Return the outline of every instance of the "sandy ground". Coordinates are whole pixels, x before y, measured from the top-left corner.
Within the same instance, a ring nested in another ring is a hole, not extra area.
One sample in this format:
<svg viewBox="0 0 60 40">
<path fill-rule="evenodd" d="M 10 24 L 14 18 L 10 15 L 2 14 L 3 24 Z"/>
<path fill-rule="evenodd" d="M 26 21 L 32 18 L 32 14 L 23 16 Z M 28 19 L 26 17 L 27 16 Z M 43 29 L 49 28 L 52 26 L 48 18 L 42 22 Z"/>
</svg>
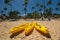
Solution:
<svg viewBox="0 0 60 40">
<path fill-rule="evenodd" d="M 58 20 L 45 21 L 29 21 L 19 20 L 17 21 L 10 21 L 12 22 L 6 21 L 0 22 L 0 40 L 60 40 L 60 21 Z M 40 33 L 37 31 L 35 30 L 37 29 L 34 29 L 31 35 L 27 36 L 25 36 L 24 32 L 23 32 L 18 35 L 11 38 L 9 37 L 11 37 L 11 33 L 8 31 L 15 26 L 19 25 L 29 22 L 37 22 L 41 24 L 46 26 L 48 28 L 51 38 L 49 38 L 45 36 L 44 36 Z"/>
</svg>

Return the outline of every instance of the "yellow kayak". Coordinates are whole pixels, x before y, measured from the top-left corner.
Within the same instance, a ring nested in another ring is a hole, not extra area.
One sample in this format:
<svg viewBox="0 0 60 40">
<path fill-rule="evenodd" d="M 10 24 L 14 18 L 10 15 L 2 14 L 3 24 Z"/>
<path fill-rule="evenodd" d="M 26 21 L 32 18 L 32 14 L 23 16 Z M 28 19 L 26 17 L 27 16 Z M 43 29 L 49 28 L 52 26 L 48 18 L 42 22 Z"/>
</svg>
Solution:
<svg viewBox="0 0 60 40">
<path fill-rule="evenodd" d="M 19 26 L 17 26 L 15 27 L 10 30 L 11 33 L 15 33 L 20 32 L 26 28 L 24 27 L 28 24 L 27 23 Z"/>
<path fill-rule="evenodd" d="M 25 27 L 25 35 L 30 35 L 32 32 L 34 28 L 33 24 L 27 24 L 29 25 Z"/>
<path fill-rule="evenodd" d="M 44 34 L 48 34 L 48 30 L 45 26 L 41 25 L 40 25 L 36 23 L 35 28 L 40 32 Z"/>
</svg>

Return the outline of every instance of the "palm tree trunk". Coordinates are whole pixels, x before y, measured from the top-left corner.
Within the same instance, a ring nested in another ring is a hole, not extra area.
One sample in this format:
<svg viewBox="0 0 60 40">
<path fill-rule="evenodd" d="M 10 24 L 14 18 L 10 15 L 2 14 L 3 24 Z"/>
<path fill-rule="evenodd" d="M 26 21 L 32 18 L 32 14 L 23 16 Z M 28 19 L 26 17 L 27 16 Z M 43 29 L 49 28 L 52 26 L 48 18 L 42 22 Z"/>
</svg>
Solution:
<svg viewBox="0 0 60 40">
<path fill-rule="evenodd" d="M 5 7 L 6 9 L 6 5 L 5 3 Z M 6 14 L 6 10 L 4 10 L 5 12 Z"/>
<path fill-rule="evenodd" d="M 26 18 L 26 10 L 25 12 L 25 20 Z"/>
<path fill-rule="evenodd" d="M 10 6 L 12 12 L 12 0 Z"/>
<path fill-rule="evenodd" d="M 45 0 L 43 1 L 44 3 L 44 7 L 43 8 L 44 10 L 41 17 L 43 21 L 44 19 L 45 14 L 44 16 L 45 12 Z"/>
<path fill-rule="evenodd" d="M 10 7 L 12 12 L 12 5 Z"/>
<path fill-rule="evenodd" d="M 44 1 L 44 14 L 45 12 L 45 0 Z"/>
<path fill-rule="evenodd" d="M 27 12 L 26 14 L 27 9 L 27 5 L 25 5 L 25 20 L 26 18 Z"/>
</svg>

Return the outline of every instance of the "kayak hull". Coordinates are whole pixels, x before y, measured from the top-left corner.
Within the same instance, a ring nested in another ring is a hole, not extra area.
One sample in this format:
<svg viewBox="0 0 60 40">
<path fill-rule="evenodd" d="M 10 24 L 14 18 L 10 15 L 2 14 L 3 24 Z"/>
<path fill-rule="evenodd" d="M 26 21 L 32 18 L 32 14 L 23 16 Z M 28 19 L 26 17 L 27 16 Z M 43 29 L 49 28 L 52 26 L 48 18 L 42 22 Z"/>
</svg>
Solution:
<svg viewBox="0 0 60 40">
<path fill-rule="evenodd" d="M 27 36 L 31 34 L 34 28 L 32 25 L 28 25 L 30 26 L 25 27 L 25 35 Z"/>
<path fill-rule="evenodd" d="M 41 25 L 35 25 L 35 29 L 39 31 L 39 32 L 44 34 L 48 34 L 48 30 L 45 26 Z"/>
<path fill-rule="evenodd" d="M 9 31 L 12 33 L 16 33 L 21 31 L 24 30 L 24 27 L 15 27 Z"/>
</svg>

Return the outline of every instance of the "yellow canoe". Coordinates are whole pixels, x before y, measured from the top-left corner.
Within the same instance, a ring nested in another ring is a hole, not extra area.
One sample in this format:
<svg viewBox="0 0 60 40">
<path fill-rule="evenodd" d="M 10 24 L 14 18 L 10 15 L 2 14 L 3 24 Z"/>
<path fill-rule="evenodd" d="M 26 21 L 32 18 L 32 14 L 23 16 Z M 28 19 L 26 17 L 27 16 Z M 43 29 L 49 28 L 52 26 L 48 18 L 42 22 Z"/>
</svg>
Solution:
<svg viewBox="0 0 60 40">
<path fill-rule="evenodd" d="M 27 36 L 31 34 L 34 28 L 33 24 L 27 24 L 29 25 L 25 27 L 25 35 L 27 35 Z"/>
<path fill-rule="evenodd" d="M 15 27 L 10 30 L 11 33 L 15 33 L 20 32 L 26 28 L 24 27 L 28 24 L 27 23 L 19 26 L 17 26 Z"/>
<path fill-rule="evenodd" d="M 41 25 L 40 25 L 36 23 L 35 28 L 40 32 L 44 34 L 48 34 L 48 30 L 45 26 Z"/>
</svg>

